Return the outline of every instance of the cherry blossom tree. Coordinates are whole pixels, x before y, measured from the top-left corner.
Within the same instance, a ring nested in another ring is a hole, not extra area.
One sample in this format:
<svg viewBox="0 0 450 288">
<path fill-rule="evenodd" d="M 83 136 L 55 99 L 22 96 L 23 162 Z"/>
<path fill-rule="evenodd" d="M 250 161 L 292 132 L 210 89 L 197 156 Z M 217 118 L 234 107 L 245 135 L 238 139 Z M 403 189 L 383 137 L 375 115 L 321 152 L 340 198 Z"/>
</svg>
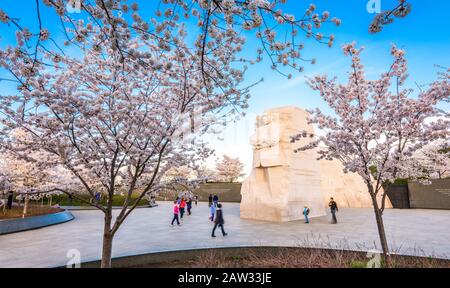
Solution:
<svg viewBox="0 0 450 288">
<path fill-rule="evenodd" d="M 423 175 L 413 168 L 411 159 L 414 153 L 433 141 L 440 139 L 449 139 L 449 119 L 436 106 L 440 101 L 449 100 L 449 76 L 432 82 L 427 89 L 421 90 L 413 97 L 414 90 L 405 87 L 407 78 L 407 63 L 404 51 L 393 46 L 391 51 L 393 62 L 389 69 L 377 80 L 366 80 L 364 73 L 364 67 L 361 63 L 360 53 L 364 49 L 357 49 L 353 43 L 342 46 L 344 54 L 352 59 L 347 84 L 339 84 L 336 78 L 330 78 L 325 75 L 319 75 L 309 80 L 309 85 L 319 93 L 333 111 L 334 115 L 326 115 L 318 109 L 311 112 L 310 123 L 315 124 L 324 132 L 323 136 L 309 135 L 305 132 L 294 136 L 292 140 L 294 142 L 304 137 L 316 137 L 311 143 L 296 150 L 301 151 L 316 148 L 319 154 L 319 159 L 339 159 L 343 164 L 345 172 L 354 172 L 360 175 L 365 182 L 372 201 L 381 244 L 386 265 L 389 266 L 389 250 L 382 217 L 385 207 L 386 195 L 381 186 L 387 182 L 393 182 L 396 178 L 419 177 Z M 382 200 L 377 203 L 377 196 Z M 372 176 L 373 170 L 375 175 L 374 180 Z"/>
<path fill-rule="evenodd" d="M 3 214 L 5 213 L 7 200 L 3 199 L 6 194 L 10 192 L 11 186 L 10 179 L 8 176 L 7 171 L 4 171 L 3 166 L 4 168 L 3 161 L 2 163 L 3 159 L 0 158 L 0 209 L 2 209 Z"/>
<path fill-rule="evenodd" d="M 3 151 L 11 151 L 20 159 L 26 159 L 28 153 L 44 153 L 51 156 L 34 159 L 43 169 L 56 164 L 67 169 L 80 184 L 83 193 L 74 194 L 72 187 L 58 186 L 52 190 L 70 194 L 104 212 L 102 267 L 111 266 L 112 246 L 114 235 L 128 215 L 134 210 L 142 198 L 175 183 L 160 181 L 170 167 L 189 165 L 212 154 L 210 149 L 195 136 L 206 133 L 213 124 L 203 121 L 210 114 L 220 114 L 223 119 L 229 120 L 239 116 L 248 105 L 248 88 L 242 85 L 247 65 L 261 61 L 263 53 L 268 56 L 275 70 L 289 77 L 290 75 L 280 70 L 280 65 L 302 71 L 305 63 L 314 63 L 315 59 L 302 55 L 303 38 L 309 38 L 331 46 L 335 37 L 318 32 L 324 23 L 341 24 L 339 19 L 330 17 L 330 12 L 317 13 L 313 4 L 298 18 L 281 10 L 285 0 L 223 1 L 209 0 L 196 1 L 164 0 L 155 6 L 154 16 L 148 17 L 136 3 L 129 4 L 124 0 L 79 1 L 79 13 L 71 14 L 68 8 L 75 1 L 63 0 L 36 0 L 35 5 L 36 27 L 22 27 L 19 15 L 10 15 L 0 8 L 0 23 L 3 34 L 7 27 L 16 35 L 16 45 L 0 49 L 0 67 L 9 77 L 1 78 L 0 83 L 16 83 L 16 92 L 0 95 L 0 146 Z M 260 43 L 255 59 L 245 59 L 240 56 L 245 44 L 245 34 L 253 31 Z M 60 19 L 62 34 L 55 34 L 42 15 L 44 9 L 52 9 Z M 125 189 L 126 197 L 122 208 L 113 221 L 112 198 L 120 190 Z M 16 146 L 10 133 L 16 129 L 26 131 L 28 137 Z M 107 205 L 88 201 L 84 196 L 92 198 L 100 189 L 107 197 Z M 187 37 L 189 31 L 184 27 L 193 23 L 198 26 L 192 37 Z"/>
<path fill-rule="evenodd" d="M 331 16 L 329 11 L 318 11 L 316 5 L 310 4 L 299 16 L 283 11 L 286 0 L 258 0 L 246 1 L 224 0 L 170 0 L 158 1 L 154 11 L 143 11 L 154 15 L 149 21 L 143 20 L 147 16 L 142 16 L 138 3 L 129 4 L 124 0 L 102 0 L 98 1 L 86 0 L 41 0 L 45 5 L 54 8 L 61 20 L 67 39 L 66 45 L 74 40 L 83 40 L 91 32 L 89 26 L 109 27 L 110 31 L 105 31 L 103 38 L 114 37 L 113 43 L 120 44 L 119 30 L 124 29 L 143 38 L 156 40 L 160 48 L 169 49 L 176 48 L 179 44 L 178 31 L 179 23 L 196 24 L 199 30 L 190 52 L 198 56 L 204 77 L 204 82 L 218 80 L 209 69 L 215 69 L 215 61 L 231 57 L 233 62 L 251 64 L 261 61 L 263 55 L 267 55 L 274 69 L 283 74 L 290 77 L 288 73 L 280 71 L 280 67 L 289 67 L 302 72 L 307 63 L 315 63 L 317 59 L 302 54 L 305 46 L 304 38 L 309 38 L 331 47 L 334 41 L 334 34 L 325 35 L 319 30 L 326 24 L 340 25 L 342 20 Z M 19 24 L 18 18 L 8 15 L 5 11 L 0 9 L 0 22 L 16 28 L 22 32 L 19 40 L 33 46 L 34 54 L 39 53 L 38 48 L 47 48 L 45 41 L 51 41 L 56 47 L 61 48 L 44 25 L 41 16 L 41 1 L 36 1 L 36 12 L 40 31 L 34 33 Z M 238 54 L 243 50 L 246 40 L 243 35 L 251 33 L 257 37 L 260 44 L 255 51 L 257 56 L 253 59 L 247 59 Z M 122 59 L 130 56 L 126 47 L 116 45 Z M 90 23 L 79 23 L 80 14 L 91 19 Z M 40 36 L 34 45 L 30 42 L 31 36 Z M 224 72 L 243 73 L 236 70 L 228 69 Z M 73 8 L 79 9 L 78 13 L 70 14 Z M 223 53 L 225 48 L 229 53 Z"/>
<path fill-rule="evenodd" d="M 172 180 L 178 178 L 189 180 L 193 180 L 198 178 L 197 173 L 194 169 L 187 166 L 180 166 L 178 167 L 173 167 L 168 170 L 165 174 L 163 178 L 164 178 L 168 180 Z"/>
<path fill-rule="evenodd" d="M 212 169 L 211 169 L 205 165 L 201 166 L 197 169 L 197 174 L 199 179 L 204 179 L 204 181 L 209 182 L 213 182 L 217 180 L 217 172 Z"/>
<path fill-rule="evenodd" d="M 216 167 L 217 175 L 218 179 L 225 182 L 231 182 L 229 183 L 235 182 L 238 178 L 243 176 L 245 175 L 243 172 L 244 164 L 237 157 L 235 158 L 225 155 L 223 155 L 223 157 L 221 161 L 217 163 L 216 162 Z"/>
<path fill-rule="evenodd" d="M 51 197 L 54 194 L 59 194 L 55 191 L 50 191 L 54 180 L 48 170 L 41 165 L 30 162 L 21 158 L 15 157 L 11 154 L 7 155 L 1 155 L 2 161 L 1 168 L 4 172 L 3 176 L 5 187 L 0 188 L 3 194 L 13 190 L 17 195 L 16 199 L 20 201 L 24 201 L 22 218 L 27 216 L 29 205 L 29 201 L 32 200 L 37 201 L 42 199 Z M 50 192 L 41 192 L 43 191 L 48 191 Z"/>
<path fill-rule="evenodd" d="M 107 196 L 107 206 L 86 199 L 82 199 L 105 213 L 102 267 L 110 266 L 113 236 L 124 220 L 134 209 L 142 198 L 159 188 L 159 179 L 170 166 L 187 164 L 197 157 L 207 157 L 210 151 L 203 144 L 184 141 L 186 137 L 173 137 L 184 122 L 180 115 L 195 113 L 194 109 L 202 109 L 202 113 L 224 106 L 226 101 L 240 106 L 241 101 L 234 99 L 239 92 L 223 86 L 221 92 L 216 93 L 200 87 L 199 82 L 202 76 L 198 68 L 186 69 L 193 60 L 180 54 L 161 51 L 149 43 L 142 42 L 148 52 L 141 52 L 142 47 L 131 48 L 136 55 L 142 53 L 139 59 L 122 61 L 119 50 L 108 48 L 115 44 L 102 38 L 103 30 L 91 35 L 91 44 L 101 40 L 106 47 L 86 47 L 80 58 L 51 54 L 43 50 L 43 59 L 33 63 L 27 54 L 16 54 L 17 50 L 9 49 L 3 52 L 6 60 L 5 67 L 18 78 L 21 88 L 18 94 L 2 98 L 4 106 L 3 113 L 8 117 L 2 118 L 2 147 L 26 158 L 25 152 L 45 150 L 56 158 L 51 161 L 44 158 L 36 159 L 43 165 L 51 165 L 55 161 L 69 170 L 79 179 L 91 199 L 100 188 Z M 31 138 L 19 144 L 28 148 L 20 152 L 9 137 L 10 130 L 19 127 L 27 131 Z M 118 192 L 119 185 L 126 188 L 126 196 L 122 209 L 114 222 L 112 212 L 113 195 Z M 231 73 L 228 78 L 220 80 L 230 85 L 236 81 Z M 137 42 L 124 38 L 121 44 L 131 47 Z M 51 61 L 52 68 L 42 67 L 47 58 Z M 74 194 L 60 186 L 55 190 L 70 194 Z M 131 196 L 135 193 L 140 193 L 135 200 Z M 16 108 L 18 102 L 23 104 Z"/>
<path fill-rule="evenodd" d="M 427 179 L 442 179 L 450 176 L 450 150 L 448 146 L 444 143 L 433 143 L 419 151 L 415 157 L 417 162 L 417 167 L 423 171 L 424 175 Z"/>
<path fill-rule="evenodd" d="M 21 201 L 24 200 L 23 217 L 27 214 L 29 200 L 38 200 L 46 198 L 51 198 L 53 194 L 60 194 L 61 192 L 54 190 L 55 185 L 61 186 L 68 185 L 75 187 L 74 183 L 70 183 L 66 180 L 62 182 L 62 178 L 66 175 L 60 166 L 49 165 L 49 163 L 56 164 L 51 160 L 53 156 L 41 150 L 30 151 L 26 146 L 21 144 L 31 138 L 22 130 L 18 129 L 12 131 L 10 139 L 16 150 L 7 150 L 0 154 L 0 170 L 8 182 L 9 190 L 14 191 L 17 195 L 16 199 Z M 40 160 L 45 158 L 45 161 Z"/>
<path fill-rule="evenodd" d="M 5 212 L 7 204 L 7 200 L 4 199 L 4 195 L 5 195 L 9 192 L 10 188 L 10 184 L 9 179 L 6 175 L 1 172 L 0 173 L 0 208 L 2 211 L 4 215 L 5 213 Z"/>
</svg>

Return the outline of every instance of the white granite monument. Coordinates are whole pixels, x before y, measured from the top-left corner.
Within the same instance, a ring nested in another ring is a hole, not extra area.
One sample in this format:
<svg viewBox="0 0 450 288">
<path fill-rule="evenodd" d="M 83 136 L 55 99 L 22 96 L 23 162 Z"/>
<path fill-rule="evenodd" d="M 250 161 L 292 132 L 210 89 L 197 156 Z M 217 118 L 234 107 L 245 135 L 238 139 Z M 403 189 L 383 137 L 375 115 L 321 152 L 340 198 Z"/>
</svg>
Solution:
<svg viewBox="0 0 450 288">
<path fill-rule="evenodd" d="M 250 140 L 253 150 L 253 168 L 249 177 L 243 182 L 241 190 L 242 198 L 240 208 L 240 218 L 284 222 L 303 218 L 302 212 L 304 205 L 308 205 L 311 211 L 310 217 L 325 216 L 329 197 L 334 197 L 339 207 L 371 207 L 371 201 L 361 177 L 353 173 L 345 174 L 342 170 L 342 164 L 336 161 L 317 160 L 317 154 L 315 150 L 310 150 L 293 153 L 294 149 L 307 144 L 310 139 L 305 138 L 295 143 L 291 143 L 291 137 L 301 131 L 314 132 L 312 126 L 306 122 L 308 114 L 305 110 L 295 107 L 290 106 L 267 110 L 256 119 L 256 129 Z"/>
</svg>

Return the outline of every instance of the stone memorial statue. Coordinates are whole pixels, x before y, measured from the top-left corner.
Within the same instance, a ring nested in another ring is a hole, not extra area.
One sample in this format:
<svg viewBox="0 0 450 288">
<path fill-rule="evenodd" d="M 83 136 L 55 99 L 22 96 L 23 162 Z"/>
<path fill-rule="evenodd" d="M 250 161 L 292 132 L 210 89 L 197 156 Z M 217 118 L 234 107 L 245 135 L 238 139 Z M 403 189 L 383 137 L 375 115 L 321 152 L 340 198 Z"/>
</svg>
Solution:
<svg viewBox="0 0 450 288">
<path fill-rule="evenodd" d="M 361 177 L 353 173 L 343 173 L 342 164 L 338 161 L 317 160 L 318 156 L 315 149 L 294 153 L 295 148 L 306 145 L 312 139 L 304 138 L 295 143 L 291 143 L 291 136 L 305 130 L 309 135 L 314 133 L 313 126 L 307 123 L 308 113 L 302 109 L 290 106 L 267 110 L 261 115 L 257 117 L 255 133 L 251 137 L 250 142 L 253 147 L 253 166 L 250 176 L 243 182 L 241 190 L 242 198 L 240 208 L 240 218 L 282 222 L 303 219 L 302 211 L 306 204 L 310 209 L 309 217 L 325 216 L 329 198 L 333 196 L 339 207 L 371 207 L 371 200 Z"/>
</svg>

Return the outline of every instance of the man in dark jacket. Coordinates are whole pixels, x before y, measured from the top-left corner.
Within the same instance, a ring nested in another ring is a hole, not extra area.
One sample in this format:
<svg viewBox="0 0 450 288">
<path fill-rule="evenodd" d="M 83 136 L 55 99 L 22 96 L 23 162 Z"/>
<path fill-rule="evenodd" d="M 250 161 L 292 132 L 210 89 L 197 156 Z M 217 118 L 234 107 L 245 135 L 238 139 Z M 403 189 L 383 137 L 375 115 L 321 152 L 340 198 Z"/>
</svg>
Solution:
<svg viewBox="0 0 450 288">
<path fill-rule="evenodd" d="M 211 237 L 216 237 L 214 234 L 217 227 L 218 226 L 220 226 L 223 236 L 225 236 L 228 234 L 226 233 L 225 233 L 223 225 L 224 225 L 224 221 L 222 209 L 222 204 L 217 204 L 216 215 L 214 222 L 215 222 L 214 228 L 213 228 Z"/>
<path fill-rule="evenodd" d="M 11 208 L 12 210 L 13 198 L 13 191 L 9 191 L 8 197 L 7 200 L 6 208 L 10 210 Z"/>
<path fill-rule="evenodd" d="M 192 198 L 190 197 L 189 197 L 186 203 L 186 204 L 188 215 L 191 215 L 192 202 Z"/>
<path fill-rule="evenodd" d="M 208 202 L 209 202 L 208 206 L 211 206 L 213 201 L 213 197 L 211 193 L 208 198 Z"/>
<path fill-rule="evenodd" d="M 330 208 L 332 216 L 332 224 L 337 224 L 336 212 L 338 212 L 338 208 L 337 204 L 334 200 L 332 196 L 330 199 L 329 205 L 328 205 Z"/>
</svg>

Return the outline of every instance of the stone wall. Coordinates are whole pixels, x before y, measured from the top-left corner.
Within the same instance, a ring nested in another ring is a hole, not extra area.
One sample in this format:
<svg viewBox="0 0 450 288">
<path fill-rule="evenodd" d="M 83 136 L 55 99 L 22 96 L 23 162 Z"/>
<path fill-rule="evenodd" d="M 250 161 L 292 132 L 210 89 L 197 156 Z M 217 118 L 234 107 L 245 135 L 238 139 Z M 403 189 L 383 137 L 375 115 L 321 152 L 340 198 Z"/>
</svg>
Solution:
<svg viewBox="0 0 450 288">
<path fill-rule="evenodd" d="M 386 191 L 389 199 L 392 204 L 393 208 L 404 209 L 410 208 L 408 185 L 406 184 L 390 184 L 389 186 L 385 188 Z"/>
<path fill-rule="evenodd" d="M 199 195 L 199 201 L 208 201 L 208 197 L 210 194 L 219 196 L 219 201 L 224 202 L 241 202 L 241 196 L 240 192 L 242 183 L 204 183 L 206 184 L 201 184 L 199 188 L 193 191 L 193 193 Z"/>
<path fill-rule="evenodd" d="M 199 195 L 199 201 L 207 202 L 210 194 L 214 195 L 218 195 L 219 201 L 224 202 L 235 202 L 239 203 L 241 200 L 241 196 L 240 192 L 241 188 L 241 183 L 231 183 L 216 182 L 212 183 L 208 183 L 200 184 L 199 188 L 193 191 L 193 194 Z M 176 192 L 166 192 L 168 193 L 163 193 L 157 197 L 157 200 L 174 200 L 176 197 Z"/>
<path fill-rule="evenodd" d="M 410 206 L 412 208 L 439 209 L 450 209 L 450 179 L 441 179 L 437 180 L 433 180 L 431 185 L 424 185 L 416 182 L 412 182 L 408 183 Z"/>
</svg>

